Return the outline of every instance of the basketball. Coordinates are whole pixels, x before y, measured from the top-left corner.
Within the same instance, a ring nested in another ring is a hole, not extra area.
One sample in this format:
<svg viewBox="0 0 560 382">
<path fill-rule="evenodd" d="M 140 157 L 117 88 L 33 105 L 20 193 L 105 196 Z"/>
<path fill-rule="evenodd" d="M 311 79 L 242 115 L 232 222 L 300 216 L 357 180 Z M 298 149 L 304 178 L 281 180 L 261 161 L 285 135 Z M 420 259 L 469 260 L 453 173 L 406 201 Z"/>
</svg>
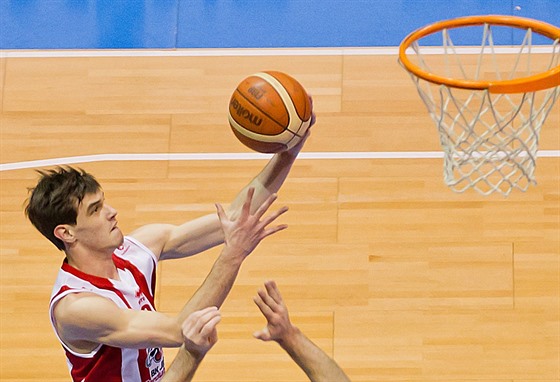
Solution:
<svg viewBox="0 0 560 382">
<path fill-rule="evenodd" d="M 276 71 L 266 71 L 253 74 L 246 78 L 237 86 L 230 99 L 228 116 L 230 127 L 237 138 L 246 146 L 253 150 L 264 153 L 278 153 L 292 148 L 304 137 L 311 124 L 312 116 L 312 106 L 311 101 L 304 87 L 295 79 L 287 74 Z"/>
</svg>

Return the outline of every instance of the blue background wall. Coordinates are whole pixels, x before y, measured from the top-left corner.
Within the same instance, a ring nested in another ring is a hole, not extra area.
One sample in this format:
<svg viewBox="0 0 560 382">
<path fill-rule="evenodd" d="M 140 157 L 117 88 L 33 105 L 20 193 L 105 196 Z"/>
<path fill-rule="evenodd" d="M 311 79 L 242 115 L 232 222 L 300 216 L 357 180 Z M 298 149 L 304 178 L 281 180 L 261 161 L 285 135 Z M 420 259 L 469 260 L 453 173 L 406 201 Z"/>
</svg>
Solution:
<svg viewBox="0 0 560 382">
<path fill-rule="evenodd" d="M 412 30 L 437 20 L 476 14 L 500 14 L 532 17 L 560 26 L 560 0 L 144 0 L 0 0 L 0 49 L 115 49 L 138 48 L 163 49 L 186 48 L 297 47 L 350 47 L 395 46 Z M 458 42 L 464 44 L 480 44 L 480 36 L 471 35 Z"/>
</svg>

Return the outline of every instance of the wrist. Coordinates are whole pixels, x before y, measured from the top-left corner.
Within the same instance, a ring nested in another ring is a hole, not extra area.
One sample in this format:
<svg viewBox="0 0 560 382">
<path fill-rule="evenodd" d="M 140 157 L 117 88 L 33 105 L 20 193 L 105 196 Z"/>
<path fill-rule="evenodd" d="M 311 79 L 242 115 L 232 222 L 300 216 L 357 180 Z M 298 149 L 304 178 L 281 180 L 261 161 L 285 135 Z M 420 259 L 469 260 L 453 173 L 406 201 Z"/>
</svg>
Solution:
<svg viewBox="0 0 560 382">
<path fill-rule="evenodd" d="M 287 150 L 277 154 L 278 156 L 279 161 L 283 163 L 284 164 L 289 164 L 293 163 L 296 159 L 299 153 L 299 150 Z"/>
<path fill-rule="evenodd" d="M 243 261 L 248 255 L 251 252 L 241 248 L 243 247 L 231 246 L 226 244 L 223 249 L 221 253 L 222 262 L 223 261 L 227 262 L 230 266 L 240 267 Z"/>
<path fill-rule="evenodd" d="M 290 349 L 294 348 L 301 339 L 303 335 L 301 331 L 297 327 L 292 325 L 280 339 L 279 337 L 276 341 L 279 345 L 285 349 Z"/>
<path fill-rule="evenodd" d="M 190 349 L 185 349 L 185 350 L 190 356 L 193 361 L 197 364 L 201 363 L 207 352 L 208 351 L 198 351 Z"/>
</svg>

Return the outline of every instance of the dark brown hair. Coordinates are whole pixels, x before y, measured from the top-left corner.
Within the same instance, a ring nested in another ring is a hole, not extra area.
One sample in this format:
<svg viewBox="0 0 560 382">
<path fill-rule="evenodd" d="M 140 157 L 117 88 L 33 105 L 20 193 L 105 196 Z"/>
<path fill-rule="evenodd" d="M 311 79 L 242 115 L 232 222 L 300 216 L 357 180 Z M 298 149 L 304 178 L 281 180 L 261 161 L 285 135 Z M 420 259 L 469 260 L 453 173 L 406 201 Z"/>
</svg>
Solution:
<svg viewBox="0 0 560 382">
<path fill-rule="evenodd" d="M 61 251 L 65 249 L 64 243 L 54 235 L 54 229 L 61 224 L 76 224 L 78 207 L 86 194 L 95 193 L 102 188 L 95 177 L 81 169 L 77 169 L 68 166 L 47 170 L 38 170 L 40 178 L 35 188 L 29 188 L 30 195 L 25 206 L 25 214 L 34 226 Z"/>
</svg>

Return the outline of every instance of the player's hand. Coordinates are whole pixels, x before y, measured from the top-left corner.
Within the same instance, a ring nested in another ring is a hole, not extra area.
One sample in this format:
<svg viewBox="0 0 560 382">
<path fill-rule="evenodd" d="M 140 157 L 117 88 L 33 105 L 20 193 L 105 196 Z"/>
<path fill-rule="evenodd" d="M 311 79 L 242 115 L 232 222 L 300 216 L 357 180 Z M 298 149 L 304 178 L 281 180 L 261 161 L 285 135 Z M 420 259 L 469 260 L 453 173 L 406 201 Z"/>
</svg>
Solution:
<svg viewBox="0 0 560 382">
<path fill-rule="evenodd" d="M 226 247 L 240 254 L 244 258 L 250 254 L 260 242 L 263 239 L 288 227 L 284 224 L 270 226 L 277 218 L 288 210 L 286 206 L 266 216 L 264 216 L 270 207 L 277 198 L 277 194 L 270 195 L 256 210 L 252 215 L 251 210 L 251 206 L 255 190 L 254 187 L 250 187 L 247 192 L 247 196 L 240 213 L 236 216 L 229 218 L 220 204 L 216 204 L 217 212 L 225 238 L 224 242 Z"/>
<path fill-rule="evenodd" d="M 200 359 L 206 354 L 217 341 L 218 338 L 216 326 L 221 320 L 221 314 L 217 307 L 208 307 L 194 312 L 189 315 L 182 325 L 182 329 L 185 349 L 196 357 Z"/>
<path fill-rule="evenodd" d="M 308 129 L 309 129 L 315 124 L 316 120 L 316 115 L 313 110 L 313 99 L 311 95 L 309 95 L 309 98 L 311 106 L 312 112 L 311 121 L 310 125 Z"/>
<path fill-rule="evenodd" d="M 280 342 L 293 334 L 296 329 L 290 322 L 288 311 L 277 286 L 274 281 L 266 281 L 265 286 L 266 290 L 259 290 L 257 295 L 253 300 L 267 320 L 267 324 L 262 330 L 252 333 L 254 337 L 263 341 L 275 341 Z"/>
<path fill-rule="evenodd" d="M 305 134 L 295 146 L 290 149 L 286 151 L 283 152 L 287 154 L 289 155 L 296 156 L 297 156 L 303 147 L 305 143 L 309 137 L 311 133 L 311 127 L 315 124 L 316 120 L 316 115 L 312 110 L 311 120 L 310 125 L 306 131 Z M 313 109 L 313 100 L 310 94 L 309 97 L 312 109 Z"/>
</svg>

